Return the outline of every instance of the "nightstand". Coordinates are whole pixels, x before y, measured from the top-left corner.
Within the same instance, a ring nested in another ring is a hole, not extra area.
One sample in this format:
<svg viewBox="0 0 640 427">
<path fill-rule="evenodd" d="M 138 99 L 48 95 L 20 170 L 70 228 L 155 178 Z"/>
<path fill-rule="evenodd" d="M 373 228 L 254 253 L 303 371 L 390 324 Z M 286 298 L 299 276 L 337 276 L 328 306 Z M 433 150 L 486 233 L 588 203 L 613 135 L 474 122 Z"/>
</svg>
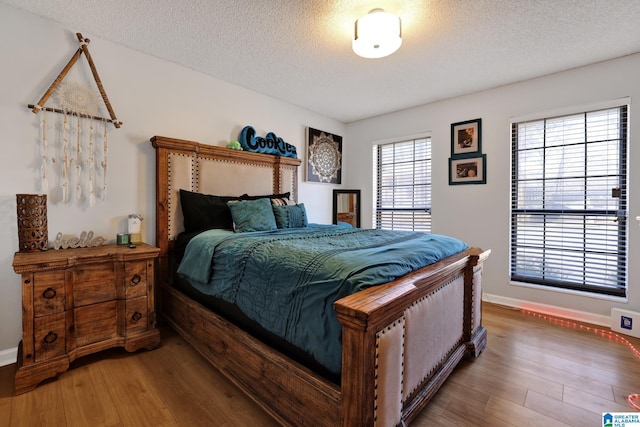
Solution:
<svg viewBox="0 0 640 427">
<path fill-rule="evenodd" d="M 16 253 L 12 264 L 15 272 L 22 275 L 22 338 L 18 353 L 18 367 L 15 377 L 15 393 L 19 394 L 34 389 L 41 381 L 55 376 L 67 370 L 70 362 L 79 357 L 113 347 L 124 347 L 128 352 L 143 348 L 152 349 L 160 346 L 160 334 L 156 328 L 154 266 L 159 252 L 158 248 L 144 244 L 139 244 L 134 248 L 118 245 Z"/>
</svg>

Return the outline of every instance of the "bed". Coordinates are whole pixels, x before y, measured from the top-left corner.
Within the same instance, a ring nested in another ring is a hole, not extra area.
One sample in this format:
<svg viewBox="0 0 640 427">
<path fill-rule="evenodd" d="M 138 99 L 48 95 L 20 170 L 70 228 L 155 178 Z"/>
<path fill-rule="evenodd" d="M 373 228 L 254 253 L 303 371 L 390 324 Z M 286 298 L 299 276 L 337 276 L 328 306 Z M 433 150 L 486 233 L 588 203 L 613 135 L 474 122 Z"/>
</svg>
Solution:
<svg viewBox="0 0 640 427">
<path fill-rule="evenodd" d="M 158 306 L 160 320 L 170 325 L 215 367 L 283 425 L 344 426 L 395 426 L 409 423 L 429 401 L 466 353 L 476 358 L 486 346 L 486 331 L 481 322 L 481 284 L 483 264 L 491 251 L 468 248 L 387 283 L 367 288 L 337 300 L 333 306 L 341 328 L 340 374 L 333 378 L 300 358 L 226 315 L 210 310 L 204 303 L 195 301 L 180 285 L 175 258 L 184 220 L 180 198 L 180 189 L 196 193 L 226 195 L 287 194 L 293 201 L 297 200 L 299 159 L 238 151 L 185 140 L 156 136 L 150 139 L 156 151 L 156 238 L 160 253 L 158 264 L 159 289 Z"/>
</svg>

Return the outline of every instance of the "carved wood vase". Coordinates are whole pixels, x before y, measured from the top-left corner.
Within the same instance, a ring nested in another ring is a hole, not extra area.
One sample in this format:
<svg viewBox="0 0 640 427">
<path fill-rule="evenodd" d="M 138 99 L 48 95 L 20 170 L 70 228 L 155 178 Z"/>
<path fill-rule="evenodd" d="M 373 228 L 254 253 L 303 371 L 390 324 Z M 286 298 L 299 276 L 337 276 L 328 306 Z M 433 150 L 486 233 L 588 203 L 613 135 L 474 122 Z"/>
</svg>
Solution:
<svg viewBox="0 0 640 427">
<path fill-rule="evenodd" d="M 17 210 L 17 220 L 19 243 L 19 252 L 43 251 L 48 249 L 47 199 L 46 194 L 16 194 Z"/>
</svg>

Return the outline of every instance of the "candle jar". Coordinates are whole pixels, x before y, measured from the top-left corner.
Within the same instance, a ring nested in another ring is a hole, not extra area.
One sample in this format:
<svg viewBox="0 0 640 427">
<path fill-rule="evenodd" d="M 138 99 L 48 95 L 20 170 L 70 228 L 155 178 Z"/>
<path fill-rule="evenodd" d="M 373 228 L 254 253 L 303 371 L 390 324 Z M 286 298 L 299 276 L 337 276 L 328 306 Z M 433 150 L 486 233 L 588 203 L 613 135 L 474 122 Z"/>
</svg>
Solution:
<svg viewBox="0 0 640 427">
<path fill-rule="evenodd" d="M 142 216 L 138 214 L 130 214 L 128 218 L 128 226 L 129 240 L 131 244 L 137 244 L 142 242 L 141 235 L 141 226 Z"/>
</svg>

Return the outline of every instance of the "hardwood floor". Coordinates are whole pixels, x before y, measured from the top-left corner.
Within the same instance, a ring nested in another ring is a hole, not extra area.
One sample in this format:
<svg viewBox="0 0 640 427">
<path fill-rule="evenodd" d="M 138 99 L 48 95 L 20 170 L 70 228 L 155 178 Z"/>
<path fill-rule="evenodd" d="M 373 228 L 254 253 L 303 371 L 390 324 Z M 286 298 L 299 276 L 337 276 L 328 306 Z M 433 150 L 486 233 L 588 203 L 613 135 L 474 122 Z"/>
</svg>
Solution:
<svg viewBox="0 0 640 427">
<path fill-rule="evenodd" d="M 601 412 L 634 412 L 625 397 L 640 391 L 640 340 L 630 337 L 603 336 L 573 322 L 547 320 L 535 315 L 485 303 L 483 322 L 488 331 L 488 347 L 477 360 L 464 360 L 411 426 L 601 426 Z M 0 426 L 276 426 L 274 421 L 219 374 L 185 342 L 170 329 L 162 329 L 162 347 L 152 351 L 142 351 L 131 354 L 119 349 L 113 349 L 79 359 L 72 364 L 71 368 L 56 379 L 45 382 L 33 391 L 17 396 L 12 395 L 15 364 L 0 368 Z"/>
</svg>

